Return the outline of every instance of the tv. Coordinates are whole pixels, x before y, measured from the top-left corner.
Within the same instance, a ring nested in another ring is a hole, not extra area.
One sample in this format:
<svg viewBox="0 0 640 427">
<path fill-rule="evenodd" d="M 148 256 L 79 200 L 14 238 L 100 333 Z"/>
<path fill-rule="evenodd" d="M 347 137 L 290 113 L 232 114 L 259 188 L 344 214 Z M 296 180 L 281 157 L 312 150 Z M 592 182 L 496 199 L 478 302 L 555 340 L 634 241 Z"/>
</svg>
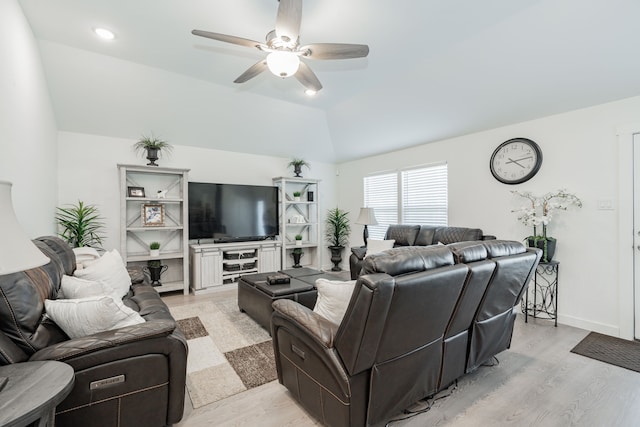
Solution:
<svg viewBox="0 0 640 427">
<path fill-rule="evenodd" d="M 278 188 L 273 186 L 240 185 L 232 184 L 188 182 L 189 230 L 189 240 L 213 239 L 215 243 L 242 241 L 264 240 L 279 235 L 278 209 Z"/>
</svg>

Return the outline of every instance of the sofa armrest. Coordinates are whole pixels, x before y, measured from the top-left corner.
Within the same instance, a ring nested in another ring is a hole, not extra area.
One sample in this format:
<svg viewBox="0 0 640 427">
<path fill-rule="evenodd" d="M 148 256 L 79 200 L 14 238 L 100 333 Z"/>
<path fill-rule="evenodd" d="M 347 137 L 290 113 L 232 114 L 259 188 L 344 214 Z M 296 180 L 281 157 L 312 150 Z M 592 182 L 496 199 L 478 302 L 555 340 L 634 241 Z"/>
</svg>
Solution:
<svg viewBox="0 0 640 427">
<path fill-rule="evenodd" d="M 304 306 L 292 300 L 286 299 L 280 299 L 273 302 L 274 316 L 280 315 L 282 317 L 295 324 L 317 342 L 327 348 L 332 348 L 337 330 L 338 326 Z M 275 333 L 272 321 L 272 337 Z"/>
<path fill-rule="evenodd" d="M 31 356 L 30 360 L 48 360 L 65 361 L 75 357 L 81 356 L 109 348 L 113 348 L 125 344 L 170 335 L 176 327 L 176 323 L 171 320 L 152 320 L 144 323 L 98 333 L 89 336 L 67 340 L 41 349 Z"/>
</svg>

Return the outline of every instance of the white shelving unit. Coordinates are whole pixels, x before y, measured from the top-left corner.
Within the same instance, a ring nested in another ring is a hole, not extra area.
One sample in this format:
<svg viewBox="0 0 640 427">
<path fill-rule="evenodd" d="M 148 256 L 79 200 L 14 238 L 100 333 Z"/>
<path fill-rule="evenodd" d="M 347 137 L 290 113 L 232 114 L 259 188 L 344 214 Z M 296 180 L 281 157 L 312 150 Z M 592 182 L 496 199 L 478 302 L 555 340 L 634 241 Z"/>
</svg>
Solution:
<svg viewBox="0 0 640 427">
<path fill-rule="evenodd" d="M 291 268 L 294 263 L 291 254 L 296 247 L 302 249 L 303 255 L 300 264 L 305 267 L 320 269 L 322 265 L 321 258 L 319 200 L 319 186 L 320 180 L 303 178 L 277 177 L 273 179 L 273 184 L 279 187 L 279 194 L 280 236 L 282 243 L 282 257 L 283 269 Z M 296 245 L 295 237 L 298 233 L 303 236 L 302 245 Z M 295 201 L 293 192 L 301 192 L 300 199 Z"/>
<path fill-rule="evenodd" d="M 161 278 L 162 285 L 154 288 L 159 292 L 177 291 L 181 290 L 186 296 L 189 292 L 188 237 L 188 169 L 179 169 L 160 167 L 118 164 L 120 183 L 120 228 L 121 254 L 127 266 L 135 266 L 146 267 L 148 262 L 156 260 L 169 267 Z M 164 216 L 162 224 L 145 225 L 143 219 L 143 205 L 160 205 Z M 153 241 L 161 242 L 160 256 L 150 257 L 149 244 Z M 144 196 L 139 197 L 130 196 L 129 187 L 144 188 Z M 158 191 L 165 191 L 165 198 L 157 198 Z"/>
<path fill-rule="evenodd" d="M 267 241 L 196 244 L 190 245 L 191 277 L 191 287 L 194 294 L 199 294 L 214 290 L 220 286 L 236 283 L 243 275 L 277 271 L 281 269 L 280 242 L 272 240 Z"/>
</svg>

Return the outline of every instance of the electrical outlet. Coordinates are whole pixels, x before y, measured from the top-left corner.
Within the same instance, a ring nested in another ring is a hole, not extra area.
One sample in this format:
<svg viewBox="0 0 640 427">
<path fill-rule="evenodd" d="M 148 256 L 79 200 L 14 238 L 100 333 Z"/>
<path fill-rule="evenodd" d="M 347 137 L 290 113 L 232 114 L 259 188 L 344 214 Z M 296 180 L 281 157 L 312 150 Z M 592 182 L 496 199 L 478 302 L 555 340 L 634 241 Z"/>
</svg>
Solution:
<svg viewBox="0 0 640 427">
<path fill-rule="evenodd" d="M 599 199 L 597 202 L 597 206 L 598 210 L 614 210 L 614 201 L 611 199 Z"/>
</svg>

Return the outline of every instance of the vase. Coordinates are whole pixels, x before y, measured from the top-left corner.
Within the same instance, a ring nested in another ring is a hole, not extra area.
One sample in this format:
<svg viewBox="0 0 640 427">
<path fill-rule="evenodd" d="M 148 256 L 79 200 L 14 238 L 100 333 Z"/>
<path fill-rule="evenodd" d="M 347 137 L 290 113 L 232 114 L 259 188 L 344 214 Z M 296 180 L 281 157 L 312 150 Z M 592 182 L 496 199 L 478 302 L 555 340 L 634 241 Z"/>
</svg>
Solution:
<svg viewBox="0 0 640 427">
<path fill-rule="evenodd" d="M 152 286 L 161 286 L 162 283 L 160 281 L 161 275 L 168 269 L 168 265 L 161 265 L 157 266 L 147 266 L 142 268 L 143 272 L 148 276 Z"/>
<path fill-rule="evenodd" d="M 160 250 L 158 249 L 150 249 L 150 256 L 153 257 L 158 257 L 160 254 Z"/>
<path fill-rule="evenodd" d="M 300 202 L 300 197 L 298 196 L 294 196 L 294 201 L 296 202 Z"/>
<path fill-rule="evenodd" d="M 304 254 L 303 252 L 292 252 L 291 255 L 293 257 L 294 263 L 293 268 L 301 268 L 300 260 Z"/>
<path fill-rule="evenodd" d="M 555 253 L 556 245 L 557 240 L 552 237 L 540 237 L 536 238 L 532 237 L 527 238 L 529 248 L 530 247 L 536 247 L 544 251 L 540 262 L 551 262 Z"/>
<path fill-rule="evenodd" d="M 296 240 L 296 243 L 295 241 L 296 246 L 302 246 L 302 240 Z"/>
<path fill-rule="evenodd" d="M 147 156 L 146 158 L 151 162 L 146 164 L 149 166 L 160 166 L 154 162 L 159 159 L 158 158 L 158 152 L 159 152 L 158 148 L 153 148 L 151 147 L 146 149 L 147 151 Z"/>
<path fill-rule="evenodd" d="M 302 169 L 302 165 L 294 165 L 294 171 L 295 177 L 302 177 L 301 174 Z"/>
<path fill-rule="evenodd" d="M 344 246 L 329 246 L 329 248 L 331 252 L 331 261 L 334 265 L 335 266 L 330 269 L 333 271 L 341 271 L 341 268 L 339 266 L 342 260 L 342 252 L 344 248 Z"/>
</svg>

